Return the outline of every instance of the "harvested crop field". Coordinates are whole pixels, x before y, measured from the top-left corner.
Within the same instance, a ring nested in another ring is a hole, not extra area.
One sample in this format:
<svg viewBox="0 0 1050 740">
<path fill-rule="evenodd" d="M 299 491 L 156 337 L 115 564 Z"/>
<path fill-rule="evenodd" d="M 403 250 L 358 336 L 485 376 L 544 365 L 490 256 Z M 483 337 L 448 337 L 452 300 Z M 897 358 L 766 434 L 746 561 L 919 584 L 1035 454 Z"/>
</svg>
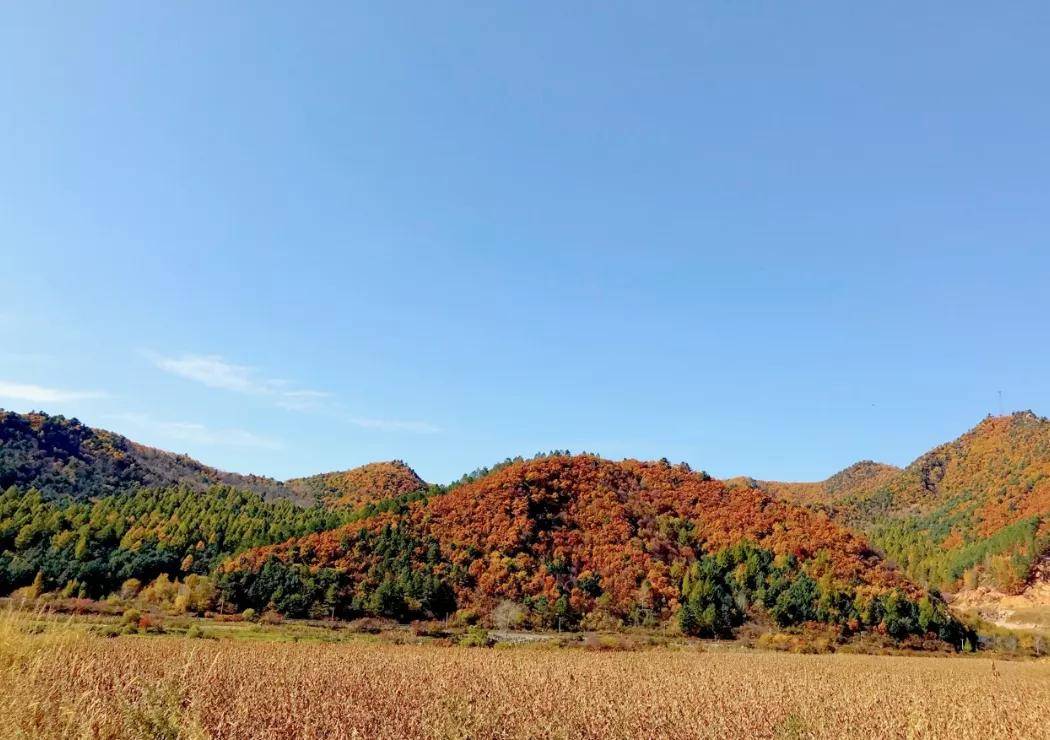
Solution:
<svg viewBox="0 0 1050 740">
<path fill-rule="evenodd" d="M 102 638 L 69 631 L 26 636 L 10 623 L 0 633 L 0 713 L 4 737 L 424 738 L 553 737 L 943 737 L 947 738 L 1050 737 L 1050 664 L 969 658 L 821 655 L 657 649 L 633 652 L 604 652 L 528 647 L 497 649 L 379 644 L 365 641 L 331 645 L 145 637 Z"/>
</svg>

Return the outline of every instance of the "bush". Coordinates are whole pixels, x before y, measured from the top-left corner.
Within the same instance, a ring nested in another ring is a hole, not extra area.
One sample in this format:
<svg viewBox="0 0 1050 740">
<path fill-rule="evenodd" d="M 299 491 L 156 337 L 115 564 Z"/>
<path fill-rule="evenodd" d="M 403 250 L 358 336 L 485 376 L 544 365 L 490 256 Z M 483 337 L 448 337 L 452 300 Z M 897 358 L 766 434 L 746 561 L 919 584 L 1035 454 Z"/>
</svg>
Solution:
<svg viewBox="0 0 1050 740">
<path fill-rule="evenodd" d="M 136 578 L 129 578 L 123 582 L 120 592 L 120 596 L 122 599 L 129 600 L 134 598 L 138 595 L 142 588 L 142 584 L 140 580 Z"/>
<path fill-rule="evenodd" d="M 476 624 L 480 618 L 479 612 L 475 609 L 471 608 L 461 609 L 455 612 L 452 619 L 452 623 L 456 626 L 466 626 Z"/>
<path fill-rule="evenodd" d="M 526 612 L 523 606 L 508 600 L 502 600 L 493 611 L 491 615 L 491 620 L 492 624 L 496 629 L 505 630 L 511 630 L 520 629 L 524 624 L 526 617 Z"/>
<path fill-rule="evenodd" d="M 489 647 L 495 642 L 490 637 L 488 631 L 478 625 L 474 625 L 469 628 L 464 636 L 460 639 L 459 644 L 465 647 Z"/>
<path fill-rule="evenodd" d="M 259 623 L 269 625 L 274 625 L 281 624 L 284 618 L 279 612 L 271 610 L 266 610 L 259 619 Z"/>
<path fill-rule="evenodd" d="M 624 624 L 622 620 L 601 609 L 597 609 L 584 615 L 580 623 L 580 629 L 587 631 L 614 631 L 622 628 Z"/>
<path fill-rule="evenodd" d="M 355 619 L 347 624 L 347 630 L 354 633 L 371 634 L 379 634 L 390 627 L 391 623 L 385 620 L 369 617 Z"/>
<path fill-rule="evenodd" d="M 417 637 L 443 638 L 449 635 L 443 623 L 439 621 L 420 621 L 418 620 L 411 623 L 411 630 L 413 635 Z"/>
</svg>

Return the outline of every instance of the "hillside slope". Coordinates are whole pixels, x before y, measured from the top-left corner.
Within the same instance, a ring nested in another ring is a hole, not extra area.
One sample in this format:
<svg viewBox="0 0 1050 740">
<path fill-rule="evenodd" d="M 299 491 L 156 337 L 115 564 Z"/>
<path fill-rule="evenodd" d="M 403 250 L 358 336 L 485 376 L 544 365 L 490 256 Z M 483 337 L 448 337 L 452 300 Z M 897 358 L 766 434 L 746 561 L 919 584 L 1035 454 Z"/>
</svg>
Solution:
<svg viewBox="0 0 1050 740">
<path fill-rule="evenodd" d="M 302 498 L 317 501 L 330 508 L 345 508 L 354 509 L 369 503 L 425 489 L 427 485 L 410 466 L 399 460 L 386 462 L 374 462 L 350 470 L 327 473 L 285 481 L 284 485 Z"/>
<path fill-rule="evenodd" d="M 298 506 L 285 499 L 265 502 L 256 494 L 219 485 L 202 491 L 181 486 L 168 488 L 141 488 L 131 492 L 80 500 L 63 497 L 45 499 L 40 492 L 12 487 L 0 492 L 0 595 L 36 583 L 38 589 L 98 599 L 119 591 L 130 578 L 143 585 L 163 574 L 172 580 L 206 576 L 229 555 L 251 548 L 338 526 L 349 520 L 348 512 Z"/>
<path fill-rule="evenodd" d="M 1024 587 L 1036 559 L 1050 547 L 1050 421 L 1028 411 L 1000 417 L 989 417 L 957 439 L 931 450 L 895 474 L 886 466 L 861 476 L 862 484 L 836 487 L 831 480 L 817 484 L 756 483 L 770 494 L 827 511 L 837 521 L 865 532 L 914 579 L 948 590 L 981 585 L 1013 592 Z"/>
<path fill-rule="evenodd" d="M 256 607 L 277 604 L 288 580 L 314 584 L 317 599 L 328 593 L 334 608 L 348 605 L 352 613 L 441 615 L 458 606 L 489 615 L 499 609 L 519 610 L 523 620 L 536 626 L 665 620 L 676 614 L 685 631 L 720 633 L 743 618 L 740 609 L 767 609 L 781 625 L 812 619 L 842 624 L 844 629 L 889 622 L 900 632 L 917 631 L 921 590 L 887 567 L 863 540 L 818 513 L 773 499 L 756 489 L 732 488 L 681 466 L 633 461 L 612 462 L 591 455 L 546 457 L 514 464 L 400 511 L 244 553 L 225 564 L 221 583 L 229 602 Z M 926 615 L 940 613 L 929 601 Z M 908 613 L 898 624 L 895 614 Z"/>
<path fill-rule="evenodd" d="M 141 445 L 115 433 L 89 427 L 74 419 L 40 413 L 19 414 L 0 410 L 0 492 L 12 485 L 24 489 L 35 488 L 48 498 L 67 496 L 84 499 L 130 492 L 143 487 L 164 487 L 179 485 L 202 491 L 219 484 L 256 493 L 268 500 L 288 498 L 306 502 L 298 493 L 269 478 L 225 472 L 202 464 L 191 458 Z"/>
<path fill-rule="evenodd" d="M 811 506 L 829 505 L 850 497 L 862 496 L 888 482 L 902 471 L 895 466 L 868 460 L 864 460 L 853 464 L 823 481 L 815 482 L 786 482 L 758 480 L 747 478 L 735 478 L 726 482 L 731 485 L 756 487 L 779 499 Z"/>
</svg>

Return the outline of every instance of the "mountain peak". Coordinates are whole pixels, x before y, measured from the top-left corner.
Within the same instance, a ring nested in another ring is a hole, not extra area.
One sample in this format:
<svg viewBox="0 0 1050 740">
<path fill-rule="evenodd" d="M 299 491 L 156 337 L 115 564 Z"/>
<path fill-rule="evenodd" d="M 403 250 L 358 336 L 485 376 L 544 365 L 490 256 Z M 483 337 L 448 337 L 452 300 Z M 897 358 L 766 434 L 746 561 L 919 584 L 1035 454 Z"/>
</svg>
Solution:
<svg viewBox="0 0 1050 740">
<path fill-rule="evenodd" d="M 284 485 L 298 494 L 322 503 L 331 508 L 355 508 L 381 499 L 426 489 L 427 483 L 409 466 L 402 459 L 369 463 L 347 470 L 330 472 L 286 481 Z"/>
<path fill-rule="evenodd" d="M 871 460 L 861 460 L 834 474 L 823 482 L 824 489 L 830 495 L 851 495 L 863 490 L 867 490 L 885 482 L 900 472 L 900 468 L 892 465 Z"/>
</svg>

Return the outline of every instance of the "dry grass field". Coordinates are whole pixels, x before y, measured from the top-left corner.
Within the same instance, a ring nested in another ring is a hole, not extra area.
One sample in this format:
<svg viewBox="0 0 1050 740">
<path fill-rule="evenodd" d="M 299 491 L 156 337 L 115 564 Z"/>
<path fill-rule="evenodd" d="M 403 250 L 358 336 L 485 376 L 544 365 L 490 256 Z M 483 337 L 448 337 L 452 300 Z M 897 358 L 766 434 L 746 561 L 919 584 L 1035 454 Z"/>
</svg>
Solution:
<svg viewBox="0 0 1050 740">
<path fill-rule="evenodd" d="M 632 652 L 606 652 L 530 647 L 495 649 L 382 644 L 364 640 L 333 644 L 191 639 L 167 636 L 103 638 L 52 624 L 38 635 L 28 620 L 10 615 L 0 619 L 0 732 L 6 738 L 480 738 L 559 737 L 570 738 L 841 737 L 1050 738 L 1050 663 L 994 661 L 967 657 L 889 657 L 656 649 Z"/>
</svg>

